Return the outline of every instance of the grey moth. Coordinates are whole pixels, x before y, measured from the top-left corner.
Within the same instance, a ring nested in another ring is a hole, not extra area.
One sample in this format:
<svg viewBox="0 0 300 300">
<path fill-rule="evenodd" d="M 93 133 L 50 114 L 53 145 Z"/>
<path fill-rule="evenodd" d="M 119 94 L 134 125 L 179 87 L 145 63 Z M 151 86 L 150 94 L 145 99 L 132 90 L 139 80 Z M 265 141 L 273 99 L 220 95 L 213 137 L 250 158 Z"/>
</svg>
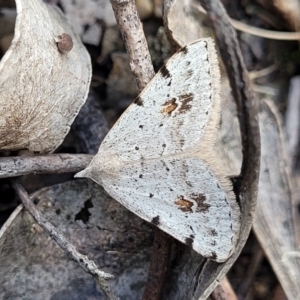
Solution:
<svg viewBox="0 0 300 300">
<path fill-rule="evenodd" d="M 89 166 L 75 176 L 90 178 L 102 186 L 114 198 L 138 216 L 152 223 L 178 240 L 190 246 L 197 252 L 203 256 L 221 263 L 228 259 L 234 250 L 238 239 L 240 227 L 240 212 L 232 187 L 232 183 L 225 173 L 214 149 L 215 138 L 220 117 L 220 74 L 214 42 L 210 38 L 199 40 L 186 46 L 173 55 L 119 119 L 107 135 Z"/>
</svg>

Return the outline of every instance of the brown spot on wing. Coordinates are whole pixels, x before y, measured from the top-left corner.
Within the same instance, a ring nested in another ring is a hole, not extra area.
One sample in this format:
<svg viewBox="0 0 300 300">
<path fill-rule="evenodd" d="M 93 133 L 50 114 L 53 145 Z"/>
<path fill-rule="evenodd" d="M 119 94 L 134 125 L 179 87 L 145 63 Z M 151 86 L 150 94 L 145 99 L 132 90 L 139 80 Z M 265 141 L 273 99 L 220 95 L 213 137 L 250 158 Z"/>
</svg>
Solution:
<svg viewBox="0 0 300 300">
<path fill-rule="evenodd" d="M 192 106 L 190 102 L 193 100 L 194 96 L 194 95 L 190 93 L 188 94 L 187 94 L 179 96 L 179 100 L 181 103 L 181 105 L 179 109 L 178 108 L 179 113 L 184 113 L 189 110 L 190 110 Z"/>
<path fill-rule="evenodd" d="M 205 203 L 206 199 L 206 196 L 203 194 L 195 194 L 195 193 L 190 195 L 191 199 L 195 201 L 197 204 L 196 212 L 205 212 L 209 209 L 210 205 L 207 203 Z"/>
<path fill-rule="evenodd" d="M 195 96 L 191 93 L 187 94 L 181 95 L 178 97 L 178 101 L 176 101 L 176 98 L 172 98 L 172 99 L 166 101 L 162 106 L 161 113 L 162 113 L 168 116 L 172 116 L 171 115 L 177 108 L 177 114 L 181 114 L 186 112 L 191 109 L 192 105 L 191 106 L 191 101 L 193 101 L 194 97 Z M 179 109 L 178 107 L 179 105 Z"/>
<path fill-rule="evenodd" d="M 179 199 L 178 199 L 174 202 L 178 207 L 181 211 L 186 212 L 192 212 L 192 209 L 191 209 L 194 204 L 190 201 L 183 198 L 185 197 L 181 196 L 180 195 Z"/>
<path fill-rule="evenodd" d="M 162 113 L 167 115 L 171 115 L 172 112 L 177 108 L 178 104 L 177 105 L 176 100 L 177 99 L 173 98 L 167 101 L 162 105 L 163 107 L 161 111 Z"/>
</svg>

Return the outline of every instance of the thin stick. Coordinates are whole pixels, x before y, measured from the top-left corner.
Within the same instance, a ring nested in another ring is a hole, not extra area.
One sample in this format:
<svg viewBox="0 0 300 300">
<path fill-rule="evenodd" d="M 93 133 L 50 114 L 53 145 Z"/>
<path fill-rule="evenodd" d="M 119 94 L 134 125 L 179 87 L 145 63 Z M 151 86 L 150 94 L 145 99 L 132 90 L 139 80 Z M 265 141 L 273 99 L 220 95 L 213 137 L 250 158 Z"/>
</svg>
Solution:
<svg viewBox="0 0 300 300">
<path fill-rule="evenodd" d="M 125 43 L 126 48 L 130 58 L 130 66 L 136 81 L 138 89 L 141 93 L 142 90 L 149 82 L 153 78 L 155 74 L 142 25 L 140 21 L 134 0 L 110 0 L 112 5 L 119 28 Z M 172 238 L 162 231 L 156 228 L 150 266 L 147 283 L 144 292 L 143 299 L 152 300 L 159 299 L 162 293 L 167 274 L 168 264 L 170 257 Z"/>
<path fill-rule="evenodd" d="M 35 207 L 30 198 L 28 194 L 25 190 L 20 184 L 13 180 L 12 183 L 13 187 L 16 191 L 20 198 L 24 206 L 27 210 L 32 216 L 35 220 L 45 231 L 60 247 L 64 251 L 75 261 L 76 261 L 83 270 L 88 273 L 92 275 L 98 284 L 109 300 L 115 300 L 119 299 L 114 293 L 112 289 L 106 280 L 106 279 L 113 278 L 113 276 L 98 269 L 94 261 L 88 259 L 88 257 L 79 253 L 75 247 L 68 241 L 61 231 L 54 227 L 51 223 L 46 220 L 39 210 Z"/>
<path fill-rule="evenodd" d="M 139 18 L 135 3 L 133 0 L 111 0 L 112 7 L 122 36 L 125 43 L 126 49 L 129 55 L 130 59 L 130 66 L 136 82 L 139 92 L 149 83 L 149 81 L 153 78 L 155 74 L 147 44 L 147 42 L 143 30 L 142 24 Z"/>
<path fill-rule="evenodd" d="M 52 155 L 25 157 L 20 156 L 16 157 L 4 157 L 0 158 L 0 178 L 14 177 L 31 174 L 49 174 L 56 173 L 54 174 L 77 172 L 87 167 L 91 160 L 94 155 L 80 154 L 54 154 Z"/>
<path fill-rule="evenodd" d="M 230 21 L 233 27 L 240 31 L 241 31 L 260 37 L 268 39 L 279 40 L 293 41 L 294 40 L 300 40 L 300 32 L 290 32 L 274 31 L 263 29 L 248 25 L 244 23 L 237 20 L 231 19 L 230 20 Z"/>
</svg>

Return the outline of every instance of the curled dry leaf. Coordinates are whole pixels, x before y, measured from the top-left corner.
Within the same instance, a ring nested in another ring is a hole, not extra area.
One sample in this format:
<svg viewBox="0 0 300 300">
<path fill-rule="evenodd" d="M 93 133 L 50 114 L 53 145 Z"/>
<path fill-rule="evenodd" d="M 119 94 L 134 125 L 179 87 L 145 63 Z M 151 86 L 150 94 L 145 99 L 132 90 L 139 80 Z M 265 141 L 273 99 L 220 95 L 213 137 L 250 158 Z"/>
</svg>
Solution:
<svg viewBox="0 0 300 300">
<path fill-rule="evenodd" d="M 3 57 L 0 63 L 0 150 L 11 150 L 28 149 L 32 151 L 45 153 L 51 152 L 62 142 L 79 110 L 86 100 L 91 74 L 91 67 L 89 55 L 80 40 L 59 10 L 55 7 L 48 5 L 41 1 L 35 0 L 16 0 L 17 10 L 17 15 L 14 38 L 10 47 Z M 71 50 L 70 45 L 65 45 L 70 51 L 64 54 L 58 50 L 57 39 L 67 33 L 73 45 Z"/>
<path fill-rule="evenodd" d="M 287 162 L 284 151 L 284 142 L 281 117 L 277 109 L 271 101 L 267 101 L 260 117 L 260 125 L 262 141 L 262 154 L 257 207 L 253 225 L 255 233 L 267 256 L 288 299 L 297 299 L 300 294 L 300 258 L 296 232 L 294 225 L 293 202 L 293 193 L 291 189 L 290 175 L 287 170 Z"/>
<path fill-rule="evenodd" d="M 276 275 L 289 299 L 296 299 L 300 293 L 299 286 L 300 277 L 299 266 L 300 260 L 297 254 L 298 248 L 293 216 L 293 194 L 292 187 L 290 183 L 290 175 L 287 170 L 287 162 L 284 152 L 284 142 L 282 130 L 282 123 L 278 110 L 270 100 L 262 102 L 262 109 L 259 115 L 259 119 L 261 139 L 261 147 L 262 151 L 258 195 L 258 201 L 255 215 L 253 225 L 255 233 L 263 249 L 269 260 Z M 222 108 L 222 124 L 220 130 L 220 139 L 221 143 L 225 147 L 221 147 L 224 152 L 223 161 L 231 170 L 233 175 L 239 172 L 241 161 L 241 155 L 239 145 L 240 135 L 235 125 L 237 121 L 236 113 L 229 100 Z"/>
<path fill-rule="evenodd" d="M 209 37 L 211 36 L 211 32 L 210 28 L 203 25 L 203 22 L 207 17 L 199 11 L 194 8 L 193 5 L 199 4 L 192 0 L 185 0 L 181 1 L 177 0 L 168 0 L 164 2 L 164 15 L 163 13 L 164 22 L 167 26 L 166 27 L 166 33 L 168 34 L 169 40 L 174 41 L 177 45 L 181 47 L 190 43 L 200 38 Z"/>
</svg>

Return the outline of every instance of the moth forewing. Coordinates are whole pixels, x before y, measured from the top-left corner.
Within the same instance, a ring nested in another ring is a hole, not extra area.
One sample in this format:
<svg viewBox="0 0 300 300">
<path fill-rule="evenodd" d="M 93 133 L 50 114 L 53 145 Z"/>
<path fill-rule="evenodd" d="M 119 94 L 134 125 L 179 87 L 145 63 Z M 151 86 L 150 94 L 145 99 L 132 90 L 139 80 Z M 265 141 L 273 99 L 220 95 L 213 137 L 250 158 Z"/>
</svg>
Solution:
<svg viewBox="0 0 300 300">
<path fill-rule="evenodd" d="M 102 185 L 109 194 L 131 211 L 150 222 L 189 246 L 202 255 L 218 262 L 222 262 L 229 258 L 235 247 L 239 233 L 239 209 L 232 190 L 232 184 L 221 168 L 214 150 L 214 143 L 220 116 L 220 100 L 219 95 L 220 75 L 214 43 L 211 39 L 204 39 L 195 42 L 179 50 L 155 76 L 135 101 L 129 107 L 115 124 L 102 143 L 98 153 L 87 168 L 75 176 L 78 177 L 88 177 Z"/>
</svg>

